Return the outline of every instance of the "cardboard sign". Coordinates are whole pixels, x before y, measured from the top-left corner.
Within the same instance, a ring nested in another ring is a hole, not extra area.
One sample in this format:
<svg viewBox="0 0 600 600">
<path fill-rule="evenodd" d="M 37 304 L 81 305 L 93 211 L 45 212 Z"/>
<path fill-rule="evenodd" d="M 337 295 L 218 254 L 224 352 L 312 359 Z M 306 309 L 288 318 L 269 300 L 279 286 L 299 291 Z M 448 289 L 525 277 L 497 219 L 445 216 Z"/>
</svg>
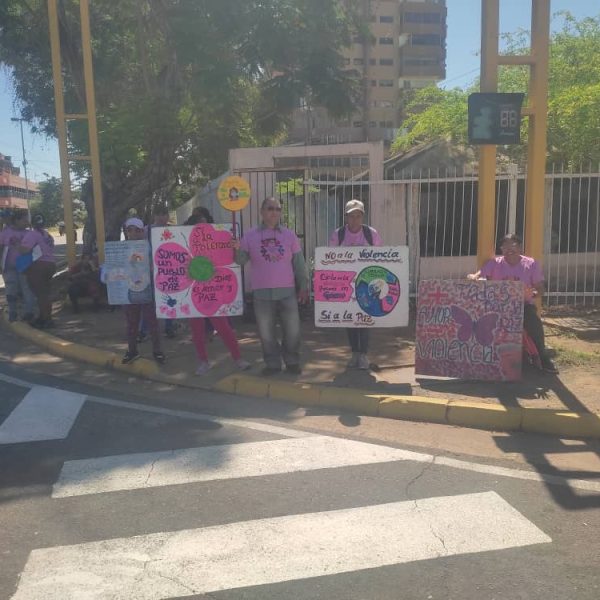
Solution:
<svg viewBox="0 0 600 600">
<path fill-rule="evenodd" d="M 105 247 L 104 279 L 107 285 L 108 301 L 110 305 L 145 304 L 152 302 L 153 298 L 151 280 L 150 257 L 150 244 L 145 240 L 137 241 L 116 241 L 106 242 Z"/>
<path fill-rule="evenodd" d="M 366 328 L 406 326 L 408 322 L 408 247 L 359 247 L 318 247 L 315 251 L 314 291 L 315 305 L 315 325 L 319 327 L 353 327 Z"/>
<path fill-rule="evenodd" d="M 523 286 L 521 282 L 514 281 L 424 280 L 419 284 L 416 323 L 416 357 L 415 370 L 416 374 L 480 380 L 511 381 L 521 379 L 523 320 Z"/>
<path fill-rule="evenodd" d="M 243 314 L 243 300 L 241 276 L 241 268 L 234 263 L 234 256 L 232 226 L 202 223 L 194 226 L 175 226 L 155 227 L 151 228 L 152 256 L 157 317 L 170 319 L 221 316 L 234 316 Z"/>
</svg>

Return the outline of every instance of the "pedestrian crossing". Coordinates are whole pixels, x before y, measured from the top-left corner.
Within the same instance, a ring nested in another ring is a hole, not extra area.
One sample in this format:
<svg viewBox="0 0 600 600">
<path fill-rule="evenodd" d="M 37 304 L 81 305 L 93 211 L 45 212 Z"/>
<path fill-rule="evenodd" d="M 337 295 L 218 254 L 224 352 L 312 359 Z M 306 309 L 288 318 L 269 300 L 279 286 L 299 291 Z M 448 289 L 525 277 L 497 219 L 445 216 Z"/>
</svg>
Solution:
<svg viewBox="0 0 600 600">
<path fill-rule="evenodd" d="M 332 473 L 356 473 L 359 467 L 396 469 L 401 480 L 403 465 L 429 465 L 435 461 L 431 455 L 381 445 L 316 434 L 267 424 L 136 405 L 149 419 L 177 415 L 181 420 L 205 418 L 230 429 L 246 428 L 262 439 L 159 451 L 106 454 L 103 448 L 97 456 L 82 458 L 65 454 L 45 502 L 66 518 L 77 502 L 102 498 L 109 512 L 96 515 L 101 521 L 117 514 L 130 493 L 138 505 L 140 526 L 138 534 L 85 539 L 67 544 L 49 544 L 32 548 L 22 566 L 12 597 L 16 600 L 115 599 L 165 600 L 335 576 L 410 563 L 551 544 L 551 538 L 493 489 L 407 499 L 403 489 L 415 475 L 407 476 L 395 502 L 351 502 L 349 507 L 325 509 L 305 503 L 265 517 L 262 510 L 249 517 L 215 524 L 155 530 L 156 508 L 153 500 L 160 489 L 171 489 L 176 500 L 160 509 L 173 511 L 202 502 L 203 494 L 223 493 L 223 501 L 245 503 L 244 488 L 251 480 L 275 487 L 285 476 L 285 486 L 313 487 L 315 494 L 332 479 Z M 87 404 L 99 402 L 115 410 L 115 418 L 133 404 L 33 386 L 0 426 L 4 446 L 49 441 L 64 443 L 77 431 L 78 417 Z M 101 425 L 91 436 L 101 441 Z M 350 475 L 349 486 L 362 484 Z M 219 482 L 222 488 L 204 487 Z M 347 490 L 337 489 L 340 498 Z M 467 468 L 456 463 L 454 469 Z M 45 429 L 39 423 L 50 423 Z"/>
</svg>

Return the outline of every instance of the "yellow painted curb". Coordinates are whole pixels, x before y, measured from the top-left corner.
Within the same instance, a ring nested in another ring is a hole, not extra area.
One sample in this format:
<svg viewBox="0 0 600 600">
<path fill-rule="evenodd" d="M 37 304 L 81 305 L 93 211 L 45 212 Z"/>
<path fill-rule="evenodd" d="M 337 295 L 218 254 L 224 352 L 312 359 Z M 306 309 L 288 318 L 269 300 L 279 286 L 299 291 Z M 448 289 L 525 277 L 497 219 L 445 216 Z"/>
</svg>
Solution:
<svg viewBox="0 0 600 600">
<path fill-rule="evenodd" d="M 464 401 L 449 401 L 446 416 L 448 424 L 495 430 L 519 430 L 521 426 L 523 408 L 518 407 L 506 407 L 498 405 Z"/>
<path fill-rule="evenodd" d="M 320 400 L 321 388 L 308 383 L 277 381 L 273 380 L 269 382 L 269 397 L 274 399 L 278 398 L 286 401 L 300 404 L 313 405 L 319 404 Z"/>
<path fill-rule="evenodd" d="M 387 397 L 384 395 L 376 394 L 366 391 L 347 388 L 327 387 L 322 387 L 319 399 L 319 404 L 324 406 L 344 409 L 354 411 L 364 415 L 370 415 L 375 416 L 379 415 L 379 408 L 381 400 Z"/>
<path fill-rule="evenodd" d="M 388 418 L 414 420 L 441 423 L 445 423 L 448 401 L 444 399 L 431 398 L 414 396 L 388 396 L 380 402 L 379 409 L 379 416 Z"/>
<path fill-rule="evenodd" d="M 523 414 L 522 429 L 525 431 L 558 435 L 569 437 L 587 437 L 600 438 L 600 414 L 590 413 L 578 413 L 547 409 L 528 408 L 523 410 Z"/>
<path fill-rule="evenodd" d="M 218 381 L 213 387 L 215 390 L 226 393 L 235 394 L 237 390 L 237 384 L 239 377 L 238 375 L 230 375 Z"/>
</svg>

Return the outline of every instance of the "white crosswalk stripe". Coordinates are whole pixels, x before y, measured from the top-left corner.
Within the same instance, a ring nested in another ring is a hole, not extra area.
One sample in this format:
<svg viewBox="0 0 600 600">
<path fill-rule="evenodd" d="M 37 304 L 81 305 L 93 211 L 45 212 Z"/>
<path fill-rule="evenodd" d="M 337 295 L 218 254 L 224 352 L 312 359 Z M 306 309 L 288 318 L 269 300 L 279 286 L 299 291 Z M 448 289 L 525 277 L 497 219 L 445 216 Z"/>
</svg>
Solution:
<svg viewBox="0 0 600 600">
<path fill-rule="evenodd" d="M 156 600 L 335 574 L 440 557 L 518 547 L 551 542 L 550 538 L 527 520 L 494 492 L 425 499 L 418 502 L 402 502 L 335 511 L 288 516 L 185 531 L 156 534 L 33 551 L 23 574 L 14 600 L 63 600 L 67 598 L 140 598 Z"/>
<path fill-rule="evenodd" d="M 113 504 L 116 512 L 131 492 L 140 506 L 140 521 L 134 536 L 120 537 L 101 535 L 65 545 L 32 549 L 19 578 L 14 600 L 124 599 L 157 600 L 296 581 L 439 558 L 519 548 L 551 543 L 552 539 L 493 490 L 408 500 L 403 496 L 396 502 L 370 500 L 349 508 L 306 511 L 303 502 L 269 517 L 270 509 L 253 518 L 254 508 L 240 521 L 189 528 L 159 528 L 152 527 L 152 514 L 144 515 L 144 498 L 167 486 L 182 486 L 178 494 L 184 505 L 188 486 L 221 481 L 238 491 L 246 478 L 276 477 L 303 473 L 302 486 L 327 485 L 329 475 L 318 476 L 323 470 L 412 463 L 443 464 L 443 458 L 396 448 L 298 431 L 265 423 L 213 417 L 95 398 L 34 386 L 0 426 L 0 439 L 6 444 L 16 441 L 61 440 L 68 436 L 86 399 L 104 410 L 144 412 L 148 419 L 180 419 L 187 422 L 204 419 L 225 428 L 248 428 L 250 441 L 150 452 L 128 453 L 65 461 L 52 488 L 50 503 L 96 502 L 96 496 L 102 493 L 104 506 Z M 444 468 L 467 469 L 467 464 L 457 460 Z M 490 470 L 488 474 L 518 477 L 508 469 L 502 473 Z M 204 493 L 196 487 L 193 498 Z M 88 426 L 95 421 L 88 411 Z M 47 422 L 40 426 L 40 414 Z M 487 468 L 480 464 L 474 471 Z"/>
<path fill-rule="evenodd" d="M 34 386 L 0 426 L 0 444 L 9 444 L 63 439 L 67 437 L 86 399 L 85 395 L 43 386 Z"/>
</svg>

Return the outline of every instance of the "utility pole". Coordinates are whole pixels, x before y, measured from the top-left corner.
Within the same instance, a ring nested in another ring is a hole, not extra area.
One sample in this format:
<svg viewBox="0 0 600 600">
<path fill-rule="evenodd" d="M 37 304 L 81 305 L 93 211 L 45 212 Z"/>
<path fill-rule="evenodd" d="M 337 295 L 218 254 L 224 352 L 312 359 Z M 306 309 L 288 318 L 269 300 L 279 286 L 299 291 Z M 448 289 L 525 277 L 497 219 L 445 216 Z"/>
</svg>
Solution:
<svg viewBox="0 0 600 600">
<path fill-rule="evenodd" d="M 26 192 L 27 209 L 29 213 L 29 186 L 27 168 L 27 163 L 25 149 L 23 127 L 23 123 L 26 119 L 16 117 L 12 117 L 11 121 L 20 123 L 20 129 L 22 149 L 22 163 L 24 171 Z"/>
</svg>

